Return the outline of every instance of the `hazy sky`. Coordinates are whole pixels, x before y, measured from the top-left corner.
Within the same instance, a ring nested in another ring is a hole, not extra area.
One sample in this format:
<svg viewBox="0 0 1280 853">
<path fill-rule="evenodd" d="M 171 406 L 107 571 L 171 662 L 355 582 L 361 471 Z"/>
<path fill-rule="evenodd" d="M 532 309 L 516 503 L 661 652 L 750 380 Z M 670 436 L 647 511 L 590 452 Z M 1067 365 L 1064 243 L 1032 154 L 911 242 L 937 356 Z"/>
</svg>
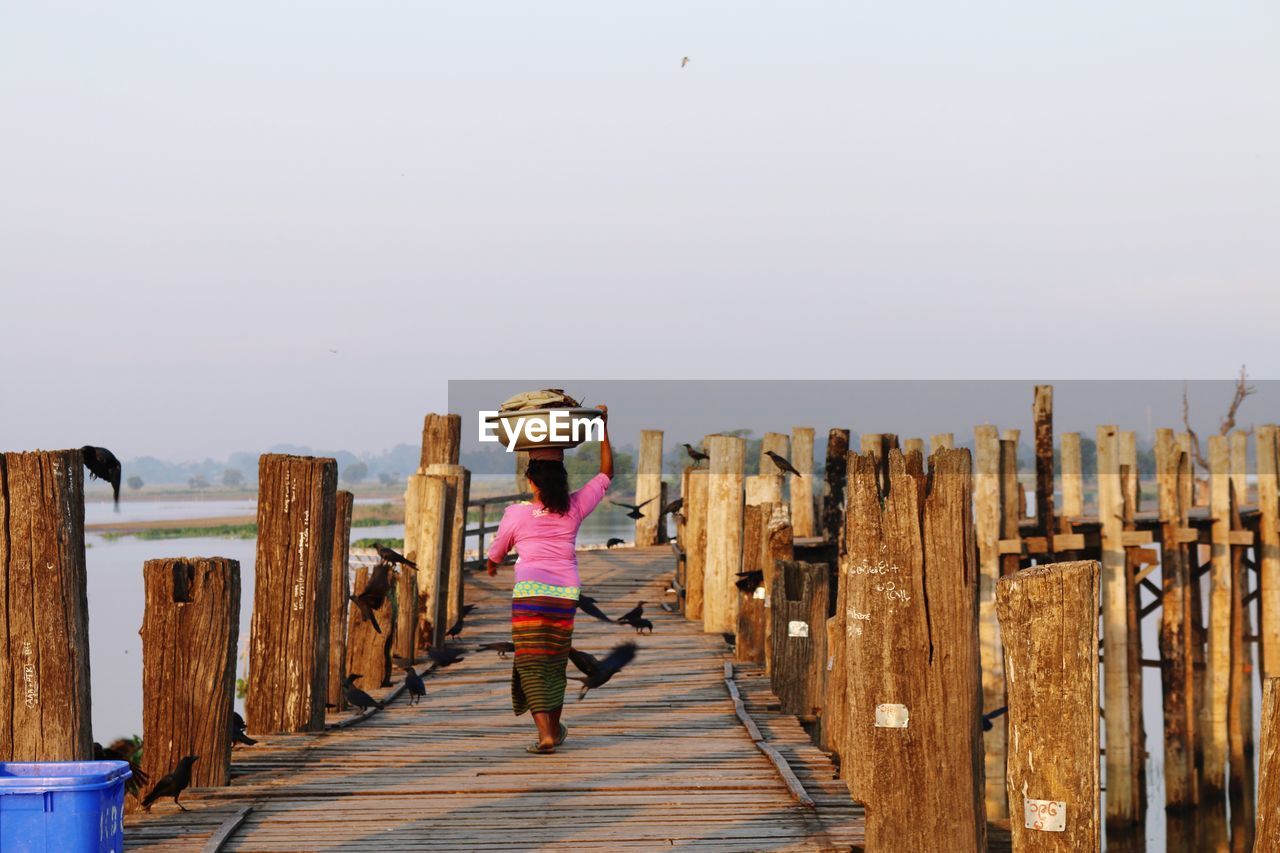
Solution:
<svg viewBox="0 0 1280 853">
<path fill-rule="evenodd" d="M 568 3 L 69 3 L 7 1 L 0 19 L 0 449 L 106 444 L 126 458 L 148 453 L 191 458 L 285 442 L 366 451 L 417 439 L 423 412 L 446 407 L 446 379 L 561 375 L 580 378 L 1126 378 L 1227 378 L 1245 361 L 1258 378 L 1280 378 L 1280 51 L 1280 7 L 1273 2 L 979 3 L 726 2 Z"/>
</svg>

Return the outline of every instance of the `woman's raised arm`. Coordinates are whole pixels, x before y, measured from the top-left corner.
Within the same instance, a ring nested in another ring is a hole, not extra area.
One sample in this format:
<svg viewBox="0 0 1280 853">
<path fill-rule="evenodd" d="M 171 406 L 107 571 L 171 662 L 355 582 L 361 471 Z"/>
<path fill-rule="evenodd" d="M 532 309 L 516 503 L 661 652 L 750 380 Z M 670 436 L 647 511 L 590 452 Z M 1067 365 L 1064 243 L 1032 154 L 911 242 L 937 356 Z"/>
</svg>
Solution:
<svg viewBox="0 0 1280 853">
<path fill-rule="evenodd" d="M 608 414 L 608 407 L 602 404 L 598 407 L 602 413 L 601 418 L 604 425 L 602 439 L 600 443 L 600 472 L 612 480 L 614 473 L 612 450 L 607 428 Z"/>
</svg>

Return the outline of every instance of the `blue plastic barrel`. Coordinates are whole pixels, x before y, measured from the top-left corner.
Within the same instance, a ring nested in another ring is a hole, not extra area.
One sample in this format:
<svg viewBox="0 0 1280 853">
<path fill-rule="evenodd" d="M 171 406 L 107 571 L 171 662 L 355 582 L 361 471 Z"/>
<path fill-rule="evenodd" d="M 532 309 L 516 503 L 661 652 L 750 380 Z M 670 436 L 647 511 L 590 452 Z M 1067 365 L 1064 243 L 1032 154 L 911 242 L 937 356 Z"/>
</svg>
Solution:
<svg viewBox="0 0 1280 853">
<path fill-rule="evenodd" d="M 123 822 L 125 782 L 132 774 L 126 761 L 85 761 L 81 762 L 0 762 L 0 850 L 5 853 L 120 853 L 123 847 Z"/>
</svg>

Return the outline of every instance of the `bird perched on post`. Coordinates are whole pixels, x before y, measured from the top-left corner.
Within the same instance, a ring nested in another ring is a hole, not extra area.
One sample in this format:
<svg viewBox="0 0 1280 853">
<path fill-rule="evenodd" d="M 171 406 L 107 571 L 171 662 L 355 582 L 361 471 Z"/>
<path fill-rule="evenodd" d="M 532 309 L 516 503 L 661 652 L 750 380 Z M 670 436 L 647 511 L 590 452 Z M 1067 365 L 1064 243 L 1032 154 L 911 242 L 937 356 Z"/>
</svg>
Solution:
<svg viewBox="0 0 1280 853">
<path fill-rule="evenodd" d="M 752 592 L 762 584 L 764 574 L 762 570 L 750 570 L 736 573 L 739 580 L 735 582 L 735 586 L 743 592 Z"/>
<path fill-rule="evenodd" d="M 365 621 L 371 622 L 376 633 L 382 633 L 373 610 L 365 599 L 361 596 L 349 595 L 349 600 L 354 603 Z"/>
<path fill-rule="evenodd" d="M 514 643 L 507 641 L 501 642 L 488 643 L 477 646 L 477 651 L 483 651 L 492 650 L 497 651 L 499 658 L 505 658 L 516 650 Z"/>
<path fill-rule="evenodd" d="M 627 642 L 614 647 L 602 661 L 597 661 L 592 655 L 570 647 L 569 658 L 582 673 L 583 677 L 567 676 L 567 678 L 581 682 L 583 686 L 579 695 L 579 702 L 590 689 L 601 686 L 606 683 L 624 667 L 634 659 L 638 648 L 634 642 Z"/>
<path fill-rule="evenodd" d="M 637 605 L 615 621 L 621 624 L 632 624 L 643 615 L 643 609 L 646 602 L 641 600 Z"/>
<path fill-rule="evenodd" d="M 694 461 L 695 467 L 699 465 L 704 460 L 709 459 L 709 455 L 701 451 L 694 448 L 686 442 L 683 446 L 688 456 Z"/>
<path fill-rule="evenodd" d="M 190 784 L 192 766 L 199 756 L 189 755 L 182 758 L 173 772 L 162 777 L 142 800 L 141 804 L 145 811 L 149 811 L 152 804 L 161 797 L 172 797 L 180 810 L 187 811 L 179 802 L 179 796 Z"/>
<path fill-rule="evenodd" d="M 97 742 L 93 742 L 94 760 L 99 761 L 111 760 L 127 762 L 132 775 L 126 784 L 126 791 L 137 799 L 141 796 L 141 789 L 147 785 L 149 780 L 147 775 L 133 757 L 137 752 L 138 747 L 136 742 L 121 738 L 105 748 Z"/>
<path fill-rule="evenodd" d="M 350 706 L 364 711 L 374 707 L 381 709 L 385 707 L 384 703 L 373 699 L 369 694 L 355 686 L 354 682 L 363 676 L 358 674 L 348 674 L 343 680 L 342 684 L 345 699 Z"/>
<path fill-rule="evenodd" d="M 247 724 L 241 715 L 237 712 L 232 711 L 231 727 L 231 739 L 233 743 L 239 743 L 250 746 L 254 745 L 258 742 L 247 735 Z"/>
<path fill-rule="evenodd" d="M 359 594 L 349 595 L 349 600 L 355 603 L 364 619 L 371 622 L 377 633 L 382 633 L 374 614 L 376 610 L 382 607 L 391 584 L 391 564 L 383 560 L 375 566 L 364 588 Z"/>
<path fill-rule="evenodd" d="M 118 511 L 122 467 L 116 456 L 106 448 L 90 446 L 83 446 L 81 450 L 83 463 L 90 473 L 92 479 L 100 479 L 106 481 L 112 486 L 114 507 Z"/>
<path fill-rule="evenodd" d="M 637 520 L 644 517 L 644 513 L 640 512 L 641 508 L 654 500 L 654 497 L 638 505 L 615 501 L 611 500 L 610 503 L 628 509 L 627 517 Z"/>
<path fill-rule="evenodd" d="M 613 620 L 601 611 L 593 597 L 580 594 L 578 601 L 578 608 L 589 615 L 601 621 L 613 623 Z"/>
<path fill-rule="evenodd" d="M 375 542 L 373 547 L 376 551 L 383 562 L 390 564 L 402 564 L 407 566 L 411 569 L 417 570 L 416 563 L 407 559 L 402 555 L 392 549 Z"/>
<path fill-rule="evenodd" d="M 406 689 L 411 696 L 410 704 L 417 704 L 420 698 L 425 697 L 425 685 L 420 675 L 410 665 L 402 668 L 405 674 L 405 683 Z"/>
<path fill-rule="evenodd" d="M 776 467 L 785 473 L 791 473 L 798 477 L 802 477 L 802 473 L 792 465 L 789 460 L 773 451 L 765 451 L 765 454 L 772 460 Z"/>
</svg>

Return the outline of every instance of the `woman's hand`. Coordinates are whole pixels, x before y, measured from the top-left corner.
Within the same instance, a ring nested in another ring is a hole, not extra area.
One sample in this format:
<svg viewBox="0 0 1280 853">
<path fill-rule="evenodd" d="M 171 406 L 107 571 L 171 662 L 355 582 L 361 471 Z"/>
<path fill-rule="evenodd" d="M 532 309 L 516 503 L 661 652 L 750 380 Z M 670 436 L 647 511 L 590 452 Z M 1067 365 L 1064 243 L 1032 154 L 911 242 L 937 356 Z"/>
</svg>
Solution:
<svg viewBox="0 0 1280 853">
<path fill-rule="evenodd" d="M 496 576 L 498 570 L 499 564 L 490 559 L 486 563 L 486 568 L 487 574 L 491 577 Z"/>
<path fill-rule="evenodd" d="M 605 426 L 600 444 L 600 472 L 612 480 L 614 474 L 612 450 L 607 428 L 608 414 L 608 405 L 601 404 L 596 407 L 601 411 L 601 419 Z"/>
</svg>

